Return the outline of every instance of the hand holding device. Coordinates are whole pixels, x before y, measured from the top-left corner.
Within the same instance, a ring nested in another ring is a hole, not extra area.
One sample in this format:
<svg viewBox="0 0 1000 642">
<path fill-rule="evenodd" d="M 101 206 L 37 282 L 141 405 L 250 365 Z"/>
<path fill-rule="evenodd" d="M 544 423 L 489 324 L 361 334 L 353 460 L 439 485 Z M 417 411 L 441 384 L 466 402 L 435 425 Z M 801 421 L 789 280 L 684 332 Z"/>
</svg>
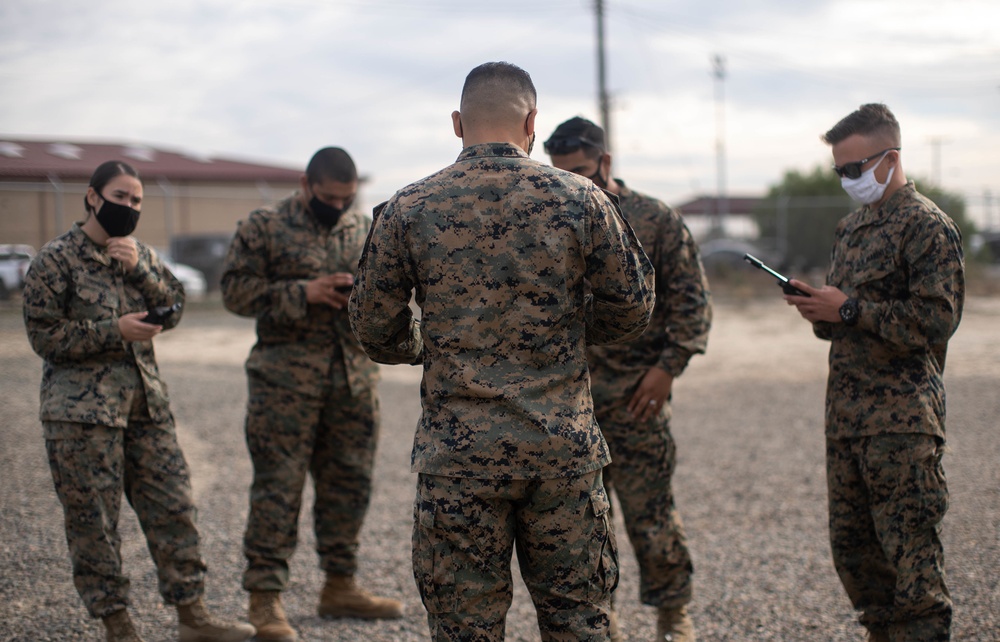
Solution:
<svg viewBox="0 0 1000 642">
<path fill-rule="evenodd" d="M 759 259 L 747 253 L 744 256 L 744 260 L 754 266 L 767 272 L 777 278 L 777 283 L 782 289 L 785 294 L 797 296 L 810 297 L 811 295 L 795 287 L 789 283 L 789 279 L 766 265 Z"/>
<path fill-rule="evenodd" d="M 155 325 L 161 325 L 174 314 L 179 311 L 182 307 L 180 303 L 175 303 L 170 306 L 160 306 L 149 309 L 147 316 L 141 320 L 144 323 Z"/>
</svg>

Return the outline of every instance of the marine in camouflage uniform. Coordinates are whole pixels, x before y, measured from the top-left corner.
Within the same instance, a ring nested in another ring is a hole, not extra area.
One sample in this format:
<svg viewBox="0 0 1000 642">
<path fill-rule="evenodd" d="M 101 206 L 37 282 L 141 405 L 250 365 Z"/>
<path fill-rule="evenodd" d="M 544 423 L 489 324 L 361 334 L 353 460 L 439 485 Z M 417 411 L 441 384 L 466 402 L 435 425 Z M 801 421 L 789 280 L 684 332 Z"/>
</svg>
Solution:
<svg viewBox="0 0 1000 642">
<path fill-rule="evenodd" d="M 831 341 L 826 410 L 827 459 L 831 540 L 834 562 L 845 589 L 874 640 L 917 642 L 949 640 L 952 604 L 945 581 L 943 550 L 939 534 L 949 497 L 941 461 L 945 443 L 945 393 L 943 379 L 947 343 L 960 322 L 964 299 L 964 268 L 961 232 L 951 219 L 904 178 L 900 161 L 898 123 L 884 105 L 865 105 L 825 134 L 850 194 L 869 203 L 839 222 L 826 288 L 806 290 L 817 300 L 786 296 L 813 323 L 816 336 Z M 876 180 L 870 193 L 859 188 L 868 180 L 863 171 Z"/>
<path fill-rule="evenodd" d="M 128 614 L 129 579 L 123 574 L 118 527 L 122 491 L 138 517 L 157 571 L 160 591 L 165 602 L 178 608 L 180 641 L 241 641 L 255 634 L 251 626 L 221 622 L 210 616 L 202 602 L 206 565 L 201 558 L 188 467 L 178 444 L 165 383 L 160 378 L 151 338 L 179 323 L 185 296 L 181 285 L 152 250 L 130 236 L 138 221 L 143 189 L 136 170 L 121 161 L 109 161 L 97 167 L 84 198 L 89 217 L 43 247 L 27 270 L 22 312 L 32 349 L 44 359 L 40 414 L 56 493 L 62 503 L 75 585 L 91 617 L 104 619 L 108 641 L 141 642 Z M 147 310 L 176 305 L 178 309 L 163 322 L 147 322 Z"/>
<path fill-rule="evenodd" d="M 669 429 L 672 381 L 683 372 L 693 355 L 705 352 L 712 315 L 708 285 L 695 241 L 680 215 L 663 202 L 630 189 L 622 180 L 612 178 L 612 157 L 606 150 L 604 130 L 587 119 L 575 117 L 559 125 L 544 145 L 554 166 L 591 178 L 596 184 L 616 194 L 624 217 L 631 225 L 653 265 L 656 277 L 656 304 L 651 322 L 640 338 L 620 344 L 587 348 L 596 416 L 608 444 L 613 462 L 605 471 L 605 485 L 616 490 L 624 515 L 624 522 L 639 563 L 641 601 L 663 612 L 658 639 L 669 633 L 682 640 L 680 625 L 667 626 L 668 620 L 687 620 L 686 611 L 678 612 L 691 601 L 693 566 L 672 490 L 672 478 L 676 464 L 676 446 Z M 686 621 L 689 635 L 693 638 L 693 625 Z"/>
<path fill-rule="evenodd" d="M 350 304 L 352 328 L 373 359 L 387 363 L 423 363 L 422 410 L 414 441 L 411 469 L 419 474 L 414 508 L 413 569 L 434 640 L 502 640 L 512 592 L 510 562 L 515 544 L 522 574 L 537 610 L 542 640 L 607 640 L 611 591 L 617 583 L 617 551 L 600 470 L 609 462 L 608 449 L 595 420 L 586 360 L 586 343 L 633 339 L 646 328 L 654 302 L 651 265 L 611 198 L 590 181 L 531 160 L 525 152 L 534 138 L 535 92 L 527 73 L 508 63 L 487 63 L 470 72 L 463 90 L 462 111 L 453 113 L 454 126 L 465 145 L 456 163 L 397 192 L 376 216 Z M 422 315 L 417 322 L 409 306 L 412 292 Z"/>
<path fill-rule="evenodd" d="M 119 316 L 184 301 L 183 287 L 149 248 L 138 242 L 139 262 L 135 270 L 123 275 L 122 266 L 86 235 L 77 222 L 71 230 L 40 249 L 26 276 L 23 313 L 31 346 L 44 360 L 40 414 L 56 491 L 65 509 L 67 538 L 73 563 L 74 583 L 92 617 L 104 617 L 127 606 L 129 581 L 122 573 L 117 525 L 123 489 L 143 528 L 156 566 L 162 595 L 168 604 L 184 603 L 202 595 L 206 567 L 199 554 L 188 467 L 178 445 L 165 384 L 160 378 L 151 341 L 125 342 L 117 325 Z M 180 321 L 180 311 L 163 323 L 166 330 Z"/>
<path fill-rule="evenodd" d="M 329 576 L 353 577 L 357 569 L 358 537 L 370 500 L 373 469 L 379 427 L 378 368 L 366 355 L 352 334 L 345 309 L 351 283 L 371 221 L 351 206 L 358 183 L 353 161 L 338 147 L 318 151 L 303 178 L 302 188 L 273 207 L 256 210 L 240 223 L 226 259 L 222 281 L 223 303 L 233 313 L 256 318 L 257 341 L 246 363 L 249 393 L 245 435 L 255 470 L 243 549 L 248 561 L 243 586 L 249 591 L 283 591 L 289 580 L 288 561 L 296 548 L 298 520 L 306 477 L 311 474 L 315 488 L 314 523 L 320 566 Z M 337 175 L 346 166 L 351 175 Z"/>
</svg>

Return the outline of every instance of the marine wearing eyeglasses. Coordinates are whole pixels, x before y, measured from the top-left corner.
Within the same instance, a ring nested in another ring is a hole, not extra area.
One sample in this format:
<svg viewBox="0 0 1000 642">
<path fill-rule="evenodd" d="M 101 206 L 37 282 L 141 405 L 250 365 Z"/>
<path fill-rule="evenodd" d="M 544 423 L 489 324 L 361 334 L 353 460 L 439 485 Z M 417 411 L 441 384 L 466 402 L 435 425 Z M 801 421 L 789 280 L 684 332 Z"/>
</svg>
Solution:
<svg viewBox="0 0 1000 642">
<path fill-rule="evenodd" d="M 945 442 L 945 396 L 943 373 L 948 342 L 961 320 L 965 287 L 961 232 L 951 219 L 907 181 L 902 168 L 900 126 L 885 104 L 866 104 L 840 121 L 822 137 L 832 148 L 836 171 L 846 191 L 863 206 L 839 221 L 826 285 L 818 289 L 794 279 L 790 282 L 811 297 L 785 296 L 812 325 L 817 337 L 831 341 L 826 407 L 826 446 L 830 535 L 834 564 L 847 593 L 874 642 L 929 642 L 949 639 L 953 607 L 944 576 L 943 548 L 939 534 L 949 497 L 942 464 Z"/>
<path fill-rule="evenodd" d="M 594 183 L 617 196 L 623 215 L 635 232 L 655 268 L 656 302 L 651 322 L 642 336 L 630 342 L 611 346 L 589 346 L 587 353 L 596 417 L 611 451 L 612 463 L 605 471 L 605 484 L 616 491 L 625 517 L 625 524 L 640 566 L 640 601 L 657 608 L 657 640 L 663 640 L 668 635 L 676 642 L 694 641 L 694 627 L 686 608 L 692 597 L 693 566 L 672 491 L 672 477 L 676 461 L 676 447 L 669 428 L 672 382 L 682 373 L 693 354 L 704 353 L 712 315 L 708 287 L 695 241 L 678 213 L 659 200 L 636 192 L 612 175 L 612 155 L 606 150 L 604 130 L 587 119 L 575 117 L 561 124 L 543 145 L 554 166 L 590 178 Z M 612 640 L 623 639 L 614 630 Z"/>
</svg>

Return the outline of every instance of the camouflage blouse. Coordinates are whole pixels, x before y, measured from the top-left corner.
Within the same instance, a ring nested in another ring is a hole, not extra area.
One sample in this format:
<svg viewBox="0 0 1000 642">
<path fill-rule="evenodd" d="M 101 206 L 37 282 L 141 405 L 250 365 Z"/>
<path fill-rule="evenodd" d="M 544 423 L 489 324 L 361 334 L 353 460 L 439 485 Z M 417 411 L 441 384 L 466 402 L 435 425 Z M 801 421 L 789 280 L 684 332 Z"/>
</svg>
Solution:
<svg viewBox="0 0 1000 642">
<path fill-rule="evenodd" d="M 422 406 L 412 457 L 413 471 L 448 476 L 502 479 L 541 479 L 577 475 L 603 467 L 609 462 L 608 449 L 594 418 L 586 358 L 586 344 L 622 341 L 638 336 L 648 323 L 654 302 L 652 267 L 612 199 L 586 179 L 532 160 L 517 146 L 497 143 L 471 146 L 463 150 L 456 163 L 397 192 L 376 218 L 361 263 L 350 308 L 353 330 L 374 360 L 390 363 L 423 363 Z M 411 292 L 422 316 L 417 322 L 410 308 Z"/>
</svg>

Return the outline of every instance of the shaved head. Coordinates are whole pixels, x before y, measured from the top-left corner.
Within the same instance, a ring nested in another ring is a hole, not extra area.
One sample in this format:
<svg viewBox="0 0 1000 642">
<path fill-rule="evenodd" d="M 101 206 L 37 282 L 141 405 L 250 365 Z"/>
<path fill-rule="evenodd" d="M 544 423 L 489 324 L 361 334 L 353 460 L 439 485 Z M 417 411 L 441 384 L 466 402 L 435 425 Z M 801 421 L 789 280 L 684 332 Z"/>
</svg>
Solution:
<svg viewBox="0 0 1000 642">
<path fill-rule="evenodd" d="M 520 127 L 526 117 L 536 106 L 536 90 L 528 73 L 515 65 L 504 62 L 483 63 L 468 74 L 463 88 L 460 108 L 463 122 L 466 127 Z"/>
</svg>

